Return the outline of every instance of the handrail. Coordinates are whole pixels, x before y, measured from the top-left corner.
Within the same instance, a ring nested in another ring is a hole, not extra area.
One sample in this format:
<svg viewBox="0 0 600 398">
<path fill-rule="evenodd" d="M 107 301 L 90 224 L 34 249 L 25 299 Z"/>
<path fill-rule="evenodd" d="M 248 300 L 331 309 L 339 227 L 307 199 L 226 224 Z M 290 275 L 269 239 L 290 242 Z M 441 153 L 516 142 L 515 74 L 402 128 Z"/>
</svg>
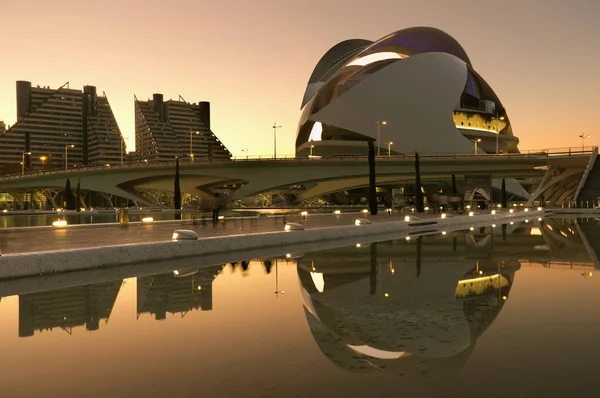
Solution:
<svg viewBox="0 0 600 398">
<path fill-rule="evenodd" d="M 552 152 L 549 150 L 544 150 L 527 153 L 491 154 L 453 154 L 425 153 L 419 156 L 422 161 L 430 159 L 503 159 L 507 158 L 536 159 L 557 156 L 572 156 L 593 154 L 597 147 L 592 147 L 591 151 L 579 148 L 576 152 L 570 148 L 565 148 L 569 151 Z M 6 180 L 47 175 L 109 169 L 120 169 L 143 168 L 161 166 L 174 166 L 176 161 L 170 160 L 165 160 L 161 161 L 126 163 L 119 165 L 109 166 L 103 165 L 76 167 L 65 171 L 61 168 L 46 170 L 29 171 L 23 174 L 19 173 L 3 175 L 0 175 L 0 180 Z M 365 161 L 369 157 L 362 155 L 337 155 L 318 159 L 314 158 L 301 158 L 289 155 L 275 159 L 272 157 L 253 157 L 214 159 L 195 158 L 194 163 L 200 163 L 204 164 L 208 163 L 283 162 L 287 163 L 294 162 L 324 162 Z M 413 160 L 415 156 L 412 154 L 400 154 L 402 155 L 380 156 L 375 157 L 378 162 L 386 161 Z M 190 163 L 183 162 L 179 165 L 183 167 Z"/>
</svg>

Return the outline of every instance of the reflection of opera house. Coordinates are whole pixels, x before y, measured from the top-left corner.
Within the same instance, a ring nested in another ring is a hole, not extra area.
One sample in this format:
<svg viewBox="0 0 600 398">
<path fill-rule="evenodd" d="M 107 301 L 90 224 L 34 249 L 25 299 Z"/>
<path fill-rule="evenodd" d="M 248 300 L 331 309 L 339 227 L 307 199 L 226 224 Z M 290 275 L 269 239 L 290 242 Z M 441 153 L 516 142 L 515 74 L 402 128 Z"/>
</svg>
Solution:
<svg viewBox="0 0 600 398">
<path fill-rule="evenodd" d="M 427 27 L 417 27 L 397 31 L 375 42 L 357 39 L 343 41 L 330 49 L 317 64 L 309 80 L 302 103 L 302 114 L 299 124 L 296 146 L 298 156 L 316 155 L 363 154 L 367 151 L 366 141 L 378 141 L 378 127 L 381 141 L 377 142 L 382 153 L 403 154 L 420 153 L 473 153 L 475 141 L 480 151 L 488 153 L 506 153 L 517 152 L 518 139 L 514 136 L 508 116 L 500 100 L 488 84 L 475 70 L 465 51 L 455 39 L 440 30 Z"/>
<path fill-rule="evenodd" d="M 305 301 L 305 312 L 311 332 L 324 355 L 335 364 L 349 371 L 363 371 L 378 370 L 405 377 L 434 379 L 448 377 L 458 372 L 467 361 L 476 342 L 499 313 L 508 297 L 515 273 L 519 266 L 517 262 L 505 263 L 500 272 L 490 263 L 484 270 L 476 260 L 457 260 L 451 263 L 419 258 L 405 261 L 406 257 L 396 256 L 396 260 L 382 253 L 393 248 L 380 244 L 363 250 L 349 249 L 321 253 L 316 257 L 304 257 L 298 261 L 298 272 Z"/>
</svg>

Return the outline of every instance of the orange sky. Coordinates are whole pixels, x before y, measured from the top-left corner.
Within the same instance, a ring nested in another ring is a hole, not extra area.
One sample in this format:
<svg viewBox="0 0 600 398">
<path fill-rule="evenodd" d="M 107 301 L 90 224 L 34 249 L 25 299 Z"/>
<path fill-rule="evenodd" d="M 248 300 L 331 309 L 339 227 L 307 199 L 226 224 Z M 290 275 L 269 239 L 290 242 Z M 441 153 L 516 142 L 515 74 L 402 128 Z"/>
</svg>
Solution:
<svg viewBox="0 0 600 398">
<path fill-rule="evenodd" d="M 0 0 L 3 60 L 0 64 L 0 119 L 12 124 L 15 120 L 15 80 L 29 80 L 34 85 L 57 87 L 69 80 L 74 89 L 90 83 L 106 93 L 131 150 L 134 143 L 133 94 L 145 100 L 158 91 L 175 100 L 180 93 L 188 102 L 210 101 L 212 108 L 212 129 L 235 156 L 248 148 L 251 156 L 272 154 L 272 125 L 275 120 L 283 126 L 278 135 L 278 154 L 292 154 L 301 100 L 309 75 L 324 52 L 340 41 L 351 38 L 377 39 L 393 31 L 413 26 L 428 25 L 445 30 L 462 44 L 476 69 L 496 91 L 510 115 L 515 134 L 521 139 L 520 149 L 536 149 L 582 145 L 578 135 L 583 132 L 592 136 L 587 145 L 600 143 L 600 132 L 594 119 L 600 100 L 600 23 L 600 1 L 584 0 L 426 1 L 372 0 L 359 7 L 346 0 L 230 0 L 223 2 L 204 0 L 180 0 L 171 2 L 156 0 L 109 0 L 90 2 L 78 0 L 30 1 Z"/>
</svg>

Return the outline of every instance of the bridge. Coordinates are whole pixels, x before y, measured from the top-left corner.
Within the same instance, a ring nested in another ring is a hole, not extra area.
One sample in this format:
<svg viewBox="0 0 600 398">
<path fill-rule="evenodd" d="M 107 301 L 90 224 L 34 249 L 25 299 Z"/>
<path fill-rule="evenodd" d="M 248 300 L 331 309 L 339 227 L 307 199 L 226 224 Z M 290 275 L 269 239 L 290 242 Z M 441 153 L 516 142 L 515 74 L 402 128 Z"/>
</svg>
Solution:
<svg viewBox="0 0 600 398">
<path fill-rule="evenodd" d="M 180 183 L 182 192 L 208 198 L 216 188 L 225 186 L 232 187 L 232 199 L 250 197 L 261 193 L 298 186 L 302 186 L 297 198 L 301 200 L 339 191 L 368 186 L 368 158 L 361 156 L 339 156 L 330 158 L 246 158 L 221 161 L 196 160 L 195 162 L 180 162 Z M 421 176 L 423 181 L 448 181 L 454 173 L 455 177 L 523 178 L 537 177 L 543 180 L 535 194 L 558 203 L 574 195 L 584 174 L 589 171 L 591 159 L 595 160 L 596 149 L 567 149 L 560 150 L 534 151 L 525 153 L 493 155 L 489 154 L 449 155 L 425 154 L 420 156 Z M 34 190 L 39 191 L 53 203 L 56 196 L 64 187 L 67 179 L 71 180 L 73 186 L 79 181 L 82 190 L 117 196 L 148 205 L 162 192 L 173 192 L 175 161 L 155 163 L 138 163 L 106 166 L 80 167 L 67 170 L 47 170 L 0 176 L 0 192 L 6 192 L 16 195 Z M 393 155 L 376 157 L 377 185 L 411 183 L 415 179 L 414 155 Z"/>
</svg>

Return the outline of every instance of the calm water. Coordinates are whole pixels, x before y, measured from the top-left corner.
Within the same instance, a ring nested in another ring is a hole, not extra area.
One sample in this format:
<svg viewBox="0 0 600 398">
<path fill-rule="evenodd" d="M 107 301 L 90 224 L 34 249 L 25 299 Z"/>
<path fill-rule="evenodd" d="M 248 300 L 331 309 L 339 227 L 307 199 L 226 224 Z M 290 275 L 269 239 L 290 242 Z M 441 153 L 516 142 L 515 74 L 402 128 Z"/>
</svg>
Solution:
<svg viewBox="0 0 600 398">
<path fill-rule="evenodd" d="M 0 386 L 3 397 L 450 397 L 596 397 L 600 395 L 600 274 L 595 271 L 600 240 L 600 224 L 593 220 L 558 220 L 484 229 L 471 232 L 333 249 L 290 258 L 267 259 L 181 270 L 175 262 L 163 274 L 113 280 L 107 272 L 79 278 L 89 284 L 76 286 L 59 276 L 45 279 L 42 285 L 16 281 L 0 282 L 0 292 L 14 292 L 0 300 Z"/>
</svg>

